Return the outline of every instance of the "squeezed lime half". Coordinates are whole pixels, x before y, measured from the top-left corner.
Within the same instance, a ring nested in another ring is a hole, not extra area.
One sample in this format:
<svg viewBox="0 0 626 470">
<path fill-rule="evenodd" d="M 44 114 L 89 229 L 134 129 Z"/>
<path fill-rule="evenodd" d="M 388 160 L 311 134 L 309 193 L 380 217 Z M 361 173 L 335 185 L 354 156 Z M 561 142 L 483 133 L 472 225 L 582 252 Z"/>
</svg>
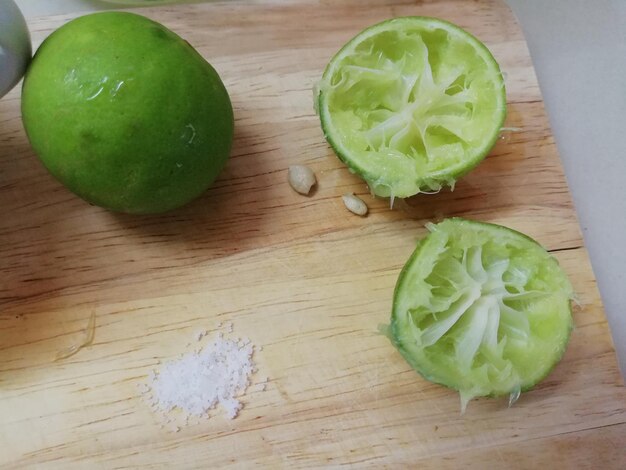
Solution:
<svg viewBox="0 0 626 470">
<path fill-rule="evenodd" d="M 514 401 L 521 391 L 530 389 L 547 375 L 564 354 L 573 324 L 571 312 L 572 287 L 566 275 L 555 259 L 535 241 L 525 235 L 502 226 L 454 218 L 429 227 L 430 233 L 422 239 L 401 272 L 396 285 L 389 333 L 394 344 L 410 365 L 428 380 L 448 386 L 461 392 L 463 407 L 472 397 L 510 395 Z"/>
<path fill-rule="evenodd" d="M 487 154 L 495 143 L 506 116 L 506 100 L 504 82 L 498 63 L 484 44 L 463 29 L 440 19 L 424 17 L 402 17 L 379 23 L 361 32 L 344 46 L 330 61 L 317 88 L 317 104 L 323 130 L 326 138 L 340 159 L 365 180 L 374 194 L 385 197 L 408 197 L 421 192 L 437 191 L 445 186 L 453 186 L 457 179 L 475 167 Z"/>
</svg>

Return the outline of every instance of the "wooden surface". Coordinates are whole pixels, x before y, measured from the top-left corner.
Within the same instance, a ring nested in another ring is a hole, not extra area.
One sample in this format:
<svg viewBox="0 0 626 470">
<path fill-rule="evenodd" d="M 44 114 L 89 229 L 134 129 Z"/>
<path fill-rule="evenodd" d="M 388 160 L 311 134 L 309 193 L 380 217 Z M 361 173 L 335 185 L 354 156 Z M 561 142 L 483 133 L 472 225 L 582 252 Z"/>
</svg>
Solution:
<svg viewBox="0 0 626 470">
<path fill-rule="evenodd" d="M 230 91 L 236 114 L 236 137 L 231 159 L 216 185 L 195 203 L 167 215 L 143 217 L 118 215 L 88 206 L 47 175 L 29 147 L 21 123 L 17 88 L 0 102 L 0 392 L 0 466 L 7 468 L 192 468 L 260 464 L 268 467 L 413 465 L 422 468 L 623 468 L 626 461 L 626 393 L 619 375 L 610 336 L 524 39 L 509 9 L 498 1 L 386 2 L 273 1 L 211 3 L 140 10 L 182 35 L 216 67 Z M 312 106 L 312 88 L 332 54 L 353 35 L 374 22 L 400 15 L 436 15 L 465 27 L 488 45 L 506 73 L 509 116 L 506 125 L 523 129 L 502 138 L 488 158 L 450 192 L 412 198 L 389 210 L 388 201 L 372 199 L 363 183 L 347 171 L 326 145 Z M 453 215 L 504 224 L 533 236 L 554 253 L 570 276 L 582 304 L 574 313 L 576 327 L 564 359 L 544 382 L 508 410 L 504 400 L 476 399 L 461 417 L 457 393 L 419 378 L 376 328 L 388 320 L 395 279 L 427 222 Z M 137 387 L 158 364 L 188 351 L 194 332 L 231 320 L 237 333 L 264 347 L 255 356 L 261 375 L 271 379 L 265 392 L 248 392 L 241 415 L 231 422 L 218 412 L 210 419 L 172 433 L 142 400 Z M 295 195 L 286 182 L 286 168 L 293 163 L 309 164 L 318 174 L 319 188 L 310 198 Z M 98 316 L 94 344 L 68 359 L 53 363 L 56 352 L 78 341 L 92 311 Z M 347 213 L 339 196 L 349 190 L 363 196 L 372 211 L 365 219 Z M 35 46 L 70 16 L 37 19 L 29 22 Z"/>
</svg>

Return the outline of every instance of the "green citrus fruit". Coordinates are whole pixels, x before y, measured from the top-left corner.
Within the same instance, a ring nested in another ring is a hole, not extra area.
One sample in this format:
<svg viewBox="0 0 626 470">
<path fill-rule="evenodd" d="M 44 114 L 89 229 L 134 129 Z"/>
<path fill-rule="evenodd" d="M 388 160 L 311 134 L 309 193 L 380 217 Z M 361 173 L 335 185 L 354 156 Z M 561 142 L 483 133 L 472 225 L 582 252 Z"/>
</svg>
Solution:
<svg viewBox="0 0 626 470">
<path fill-rule="evenodd" d="M 11 89 L 22 77 L 31 58 L 31 43 L 27 25 L 25 20 L 18 7 L 13 0 L 0 2 L 0 98 Z"/>
<path fill-rule="evenodd" d="M 431 233 L 421 240 L 400 274 L 396 287 L 389 333 L 394 344 L 409 363 L 425 378 L 460 391 L 464 404 L 472 397 L 510 394 L 515 399 L 519 393 L 532 387 L 545 377 L 560 359 L 565 351 L 573 324 L 571 313 L 572 286 L 555 259 L 531 238 L 505 227 L 455 218 L 428 227 Z"/>
<path fill-rule="evenodd" d="M 367 182 L 374 193 L 381 196 L 407 197 L 422 192 L 439 190 L 444 186 L 453 186 L 455 181 L 473 168 L 485 157 L 496 141 L 506 116 L 506 99 L 503 78 L 497 63 L 484 44 L 459 27 L 438 19 L 423 17 L 404 17 L 386 21 L 364 30 L 344 46 L 330 61 L 318 86 L 318 109 L 324 134 L 340 159 Z"/>
<path fill-rule="evenodd" d="M 72 191 L 89 202 L 116 211 L 132 213 L 158 213 L 178 207 L 197 197 L 209 187 L 226 163 L 233 139 L 233 112 L 228 94 L 216 71 L 185 41 L 162 25 L 136 14 L 120 12 L 104 12 L 81 17 L 69 22 L 50 35 L 39 48 L 26 74 L 22 92 L 23 121 L 31 144 L 48 170 Z"/>
</svg>

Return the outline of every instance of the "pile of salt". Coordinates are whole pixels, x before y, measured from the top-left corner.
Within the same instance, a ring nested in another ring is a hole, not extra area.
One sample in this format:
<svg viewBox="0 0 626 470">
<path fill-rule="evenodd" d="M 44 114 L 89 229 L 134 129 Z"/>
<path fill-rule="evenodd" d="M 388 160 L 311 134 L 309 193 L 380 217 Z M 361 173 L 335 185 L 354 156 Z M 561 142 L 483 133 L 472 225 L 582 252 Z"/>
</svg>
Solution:
<svg viewBox="0 0 626 470">
<path fill-rule="evenodd" d="M 231 419 L 235 418 L 242 407 L 242 403 L 236 398 L 242 395 L 250 384 L 250 377 L 256 369 L 252 357 L 255 348 L 249 340 L 236 340 L 226 339 L 220 334 L 214 341 L 201 350 L 184 355 L 179 359 L 164 364 L 158 372 L 154 372 L 149 376 L 150 402 L 154 410 L 164 414 L 178 408 L 187 416 L 207 417 L 210 410 L 220 405 Z"/>
</svg>

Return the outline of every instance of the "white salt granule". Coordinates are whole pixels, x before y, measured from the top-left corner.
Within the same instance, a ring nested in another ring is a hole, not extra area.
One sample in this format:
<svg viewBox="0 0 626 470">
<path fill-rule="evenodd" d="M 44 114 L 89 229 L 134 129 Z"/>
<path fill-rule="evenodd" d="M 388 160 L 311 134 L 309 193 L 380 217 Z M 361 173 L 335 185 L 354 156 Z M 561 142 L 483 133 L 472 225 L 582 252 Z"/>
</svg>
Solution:
<svg viewBox="0 0 626 470">
<path fill-rule="evenodd" d="M 165 414 L 177 408 L 188 418 L 189 416 L 206 417 L 209 410 L 216 408 L 219 403 L 229 418 L 235 418 L 243 406 L 237 398 L 242 395 L 250 384 L 250 376 L 256 368 L 252 358 L 254 350 L 252 343 L 239 340 L 230 340 L 219 336 L 203 349 L 184 355 L 180 359 L 165 363 L 158 372 L 150 374 L 148 381 L 153 396 L 149 403 L 155 410 Z"/>
<path fill-rule="evenodd" d="M 253 390 L 257 392 L 261 392 L 266 390 L 269 379 L 269 377 L 265 377 L 265 378 L 258 381 L 254 386 Z"/>
</svg>

